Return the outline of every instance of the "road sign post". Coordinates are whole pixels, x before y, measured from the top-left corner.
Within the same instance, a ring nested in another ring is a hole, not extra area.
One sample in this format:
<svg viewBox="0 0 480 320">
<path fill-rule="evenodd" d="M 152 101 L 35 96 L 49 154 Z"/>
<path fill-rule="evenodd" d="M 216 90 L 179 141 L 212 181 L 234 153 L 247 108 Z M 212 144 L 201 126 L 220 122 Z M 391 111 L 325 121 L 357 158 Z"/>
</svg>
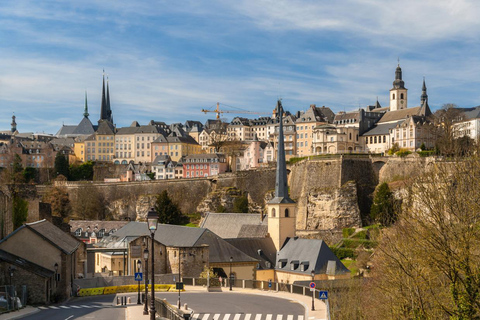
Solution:
<svg viewBox="0 0 480 320">
<path fill-rule="evenodd" d="M 327 314 L 328 320 L 332 319 L 330 317 L 329 305 L 328 296 L 328 291 L 319 291 L 319 298 L 320 300 L 324 300 L 326 304 Z"/>
</svg>

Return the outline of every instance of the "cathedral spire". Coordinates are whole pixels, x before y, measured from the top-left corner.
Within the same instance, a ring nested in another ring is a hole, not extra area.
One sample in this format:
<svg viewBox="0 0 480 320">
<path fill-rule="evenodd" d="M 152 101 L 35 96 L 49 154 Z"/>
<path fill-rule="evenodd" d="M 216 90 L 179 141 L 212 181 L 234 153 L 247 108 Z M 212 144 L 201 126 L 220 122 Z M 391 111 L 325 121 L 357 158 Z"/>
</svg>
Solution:
<svg viewBox="0 0 480 320">
<path fill-rule="evenodd" d="M 112 124 L 113 122 L 113 118 L 111 109 L 110 104 L 109 86 L 109 79 L 107 74 L 107 85 L 106 102 L 106 112 L 107 118 Z"/>
<path fill-rule="evenodd" d="M 87 94 L 87 91 L 85 91 L 85 100 L 84 115 L 83 113 L 84 117 L 88 118 L 89 115 L 88 110 Z"/>
<path fill-rule="evenodd" d="M 103 76 L 102 93 L 101 110 L 100 115 L 100 119 L 99 121 L 103 120 L 107 120 L 107 108 L 105 90 L 105 72 L 103 69 Z"/>
</svg>

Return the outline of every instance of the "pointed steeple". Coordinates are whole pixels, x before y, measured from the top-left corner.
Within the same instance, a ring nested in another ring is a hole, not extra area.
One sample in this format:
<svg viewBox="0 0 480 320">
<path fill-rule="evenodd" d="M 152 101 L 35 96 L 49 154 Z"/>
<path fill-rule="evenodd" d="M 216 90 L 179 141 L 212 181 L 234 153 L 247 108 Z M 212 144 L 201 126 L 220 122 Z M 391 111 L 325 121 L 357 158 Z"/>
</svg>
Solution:
<svg viewBox="0 0 480 320">
<path fill-rule="evenodd" d="M 11 128 L 11 132 L 13 133 L 17 130 L 16 125 L 17 127 L 16 120 L 15 122 L 16 116 L 15 117 L 14 112 L 12 116 Z"/>
<path fill-rule="evenodd" d="M 84 115 L 83 113 L 84 117 L 88 118 L 89 115 L 88 110 L 87 94 L 87 91 L 85 91 L 85 100 Z"/>
<path fill-rule="evenodd" d="M 271 200 L 271 203 L 293 203 L 293 200 L 290 199 L 288 194 L 287 175 L 285 156 L 284 140 L 283 125 L 283 115 L 284 111 L 280 100 L 277 100 L 277 113 L 279 121 L 277 153 L 276 185 L 275 186 L 275 198 Z"/>
<path fill-rule="evenodd" d="M 421 96 L 421 106 L 425 105 L 424 104 L 425 102 L 428 106 L 428 99 L 427 90 L 425 82 L 425 76 L 423 79 L 422 93 Z"/>
<path fill-rule="evenodd" d="M 111 109 L 110 104 L 109 86 L 109 79 L 107 74 L 107 86 L 106 101 L 106 105 L 107 119 L 111 122 L 113 123 L 113 118 Z"/>
<path fill-rule="evenodd" d="M 106 120 L 107 120 L 107 108 L 105 92 L 105 73 L 103 69 L 103 76 L 102 93 L 102 97 L 101 106 L 100 117 L 99 121 Z"/>
</svg>

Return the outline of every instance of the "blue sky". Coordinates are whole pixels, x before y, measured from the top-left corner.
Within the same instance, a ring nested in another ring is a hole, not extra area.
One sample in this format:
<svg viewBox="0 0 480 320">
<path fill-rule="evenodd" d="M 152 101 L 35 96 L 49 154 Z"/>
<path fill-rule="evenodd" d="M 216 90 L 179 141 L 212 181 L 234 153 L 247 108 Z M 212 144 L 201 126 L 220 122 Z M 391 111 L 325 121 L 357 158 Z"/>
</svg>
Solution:
<svg viewBox="0 0 480 320">
<path fill-rule="evenodd" d="M 398 57 L 401 65 L 411 107 L 419 104 L 423 76 L 426 77 L 430 105 L 434 110 L 446 103 L 455 103 L 463 108 L 480 105 L 480 2 L 465 0 L 414 0 L 394 1 L 388 0 L 298 1 L 266 0 L 207 1 L 132 1 L 110 0 L 54 1 L 1 0 L 0 8 L 0 130 L 9 130 L 12 112 L 16 114 L 19 131 L 55 133 L 62 124 L 78 124 L 82 118 L 85 89 L 88 93 L 90 119 L 95 123 L 99 117 L 101 96 L 102 68 L 109 74 L 113 116 L 118 127 L 127 126 L 135 120 L 144 125 L 152 119 L 169 123 L 214 118 L 199 112 L 203 108 L 214 108 L 216 102 L 250 111 L 271 113 L 278 97 L 282 98 L 285 109 L 290 111 L 305 110 L 311 104 L 330 107 L 335 112 L 352 110 L 374 103 L 377 96 L 383 106 L 387 105 Z"/>
</svg>

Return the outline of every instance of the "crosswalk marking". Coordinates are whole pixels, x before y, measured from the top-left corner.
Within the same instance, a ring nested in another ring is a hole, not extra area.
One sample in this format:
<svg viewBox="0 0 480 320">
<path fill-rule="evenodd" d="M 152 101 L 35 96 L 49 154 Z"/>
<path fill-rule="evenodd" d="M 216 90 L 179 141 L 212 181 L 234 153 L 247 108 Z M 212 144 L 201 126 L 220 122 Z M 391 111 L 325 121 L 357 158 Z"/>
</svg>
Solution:
<svg viewBox="0 0 480 320">
<path fill-rule="evenodd" d="M 62 305 L 60 306 L 39 306 L 38 309 L 43 310 L 47 310 L 51 309 L 55 310 L 66 309 L 72 309 L 72 308 L 76 309 L 87 308 L 87 309 L 94 308 L 114 308 L 118 306 L 106 305 Z M 123 306 L 119 306 L 117 307 L 121 307 Z"/>
<path fill-rule="evenodd" d="M 277 320 L 282 320 L 283 319 L 283 315 L 277 315 L 277 319 L 276 317 Z"/>
<path fill-rule="evenodd" d="M 211 317 L 212 314 L 205 314 L 199 313 L 193 315 L 191 319 L 194 320 L 253 320 L 251 319 L 258 320 L 262 320 L 262 318 L 265 320 L 303 320 L 306 318 L 302 315 L 298 315 L 268 314 L 254 314 L 254 316 L 251 314 L 238 313 L 234 314 L 215 314 Z"/>
<path fill-rule="evenodd" d="M 233 319 L 234 320 L 240 320 L 240 318 L 242 314 L 236 314 Z"/>
<path fill-rule="evenodd" d="M 46 307 L 39 307 L 39 309 L 45 310 L 49 308 Z"/>
<path fill-rule="evenodd" d="M 82 308 L 79 306 L 73 305 L 70 307 L 78 309 L 78 308 Z"/>
<path fill-rule="evenodd" d="M 50 306 L 51 309 L 61 309 L 58 307 L 54 306 Z"/>
<path fill-rule="evenodd" d="M 213 320 L 219 320 L 220 316 L 220 314 L 216 314 L 213 316 Z"/>
<path fill-rule="evenodd" d="M 293 315 L 288 315 L 287 318 L 287 320 L 293 320 Z"/>
<path fill-rule="evenodd" d="M 257 314 L 255 318 L 255 320 L 261 320 L 261 316 L 263 316 L 261 314 Z"/>
<path fill-rule="evenodd" d="M 251 316 L 251 314 L 246 314 L 244 320 L 250 320 Z"/>
<path fill-rule="evenodd" d="M 64 306 L 60 306 L 60 308 L 66 309 L 70 309 L 70 307 Z"/>
<path fill-rule="evenodd" d="M 211 314 L 205 314 L 203 318 L 203 320 L 208 320 L 208 319 L 210 315 Z"/>
<path fill-rule="evenodd" d="M 267 315 L 265 320 L 272 320 L 272 314 L 267 314 Z"/>
<path fill-rule="evenodd" d="M 298 318 L 298 320 L 304 320 L 304 316 L 300 315 Z"/>
<path fill-rule="evenodd" d="M 230 316 L 230 314 L 225 314 L 224 319 L 222 320 L 229 320 Z"/>
</svg>

